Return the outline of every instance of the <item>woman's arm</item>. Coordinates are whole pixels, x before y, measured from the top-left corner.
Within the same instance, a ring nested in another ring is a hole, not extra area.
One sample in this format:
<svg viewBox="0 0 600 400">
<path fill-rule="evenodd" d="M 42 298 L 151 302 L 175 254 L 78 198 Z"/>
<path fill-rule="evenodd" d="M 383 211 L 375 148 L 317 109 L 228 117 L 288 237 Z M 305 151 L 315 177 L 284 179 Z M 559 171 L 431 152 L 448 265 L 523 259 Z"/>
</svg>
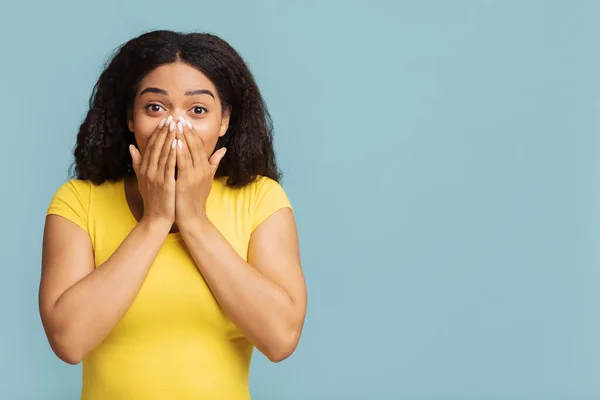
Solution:
<svg viewBox="0 0 600 400">
<path fill-rule="evenodd" d="M 144 157 L 132 144 L 129 148 L 139 190 L 144 203 L 144 216 L 112 255 L 101 265 L 95 268 L 93 247 L 88 233 L 76 224 L 59 215 L 47 215 L 44 233 L 39 301 L 40 313 L 46 334 L 53 350 L 65 362 L 75 364 L 104 340 L 121 319 L 133 302 L 175 219 L 175 169 L 176 161 L 175 140 L 175 125 L 171 118 L 161 120 L 148 141 Z"/>
<path fill-rule="evenodd" d="M 304 321 L 306 309 L 306 289 L 300 261 L 297 232 L 292 210 L 284 207 L 275 213 L 255 229 L 251 236 L 247 262 L 241 258 L 217 229 L 207 218 L 191 220 L 189 224 L 179 226 L 183 238 L 198 267 L 218 302 L 226 314 L 256 347 L 272 361 L 277 362 L 283 360 L 292 354 L 298 343 Z"/>
<path fill-rule="evenodd" d="M 50 345 L 59 358 L 70 364 L 77 364 L 107 336 L 120 320 L 132 303 L 142 284 L 170 229 L 171 224 L 147 222 L 143 220 L 136 226 L 110 258 L 96 269 L 95 267 L 92 244 L 88 233 L 67 219 L 57 215 L 48 215 L 45 223 L 42 258 L 42 272 L 39 296 L 39 304 L 41 317 Z"/>
<path fill-rule="evenodd" d="M 40 314 L 50 345 L 58 357 L 69 364 L 77 364 L 88 353 L 104 340 L 121 319 L 135 298 L 170 229 L 170 225 L 140 221 L 110 258 L 97 268 L 94 268 L 94 253 L 89 235 L 81 228 L 67 219 L 57 215 L 47 215 L 42 256 L 42 274 L 39 297 Z"/>
</svg>

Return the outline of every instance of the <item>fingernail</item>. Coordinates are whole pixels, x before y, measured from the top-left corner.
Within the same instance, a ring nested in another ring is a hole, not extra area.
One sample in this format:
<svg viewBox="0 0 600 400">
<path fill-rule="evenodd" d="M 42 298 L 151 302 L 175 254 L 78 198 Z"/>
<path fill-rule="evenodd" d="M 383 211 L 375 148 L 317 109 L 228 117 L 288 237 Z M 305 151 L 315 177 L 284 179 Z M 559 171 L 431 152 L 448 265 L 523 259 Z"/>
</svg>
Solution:
<svg viewBox="0 0 600 400">
<path fill-rule="evenodd" d="M 173 139 L 171 147 L 173 149 L 175 149 L 177 143 L 177 139 Z"/>
<path fill-rule="evenodd" d="M 171 132 L 175 130 L 175 124 L 172 120 L 169 125 L 169 131 L 171 131 Z"/>
<path fill-rule="evenodd" d="M 166 119 L 164 118 L 160 121 L 159 126 L 159 127 L 161 130 L 164 126 L 166 122 Z"/>
<path fill-rule="evenodd" d="M 166 121 L 167 124 L 170 124 L 173 120 L 173 118 L 170 114 Z"/>
<path fill-rule="evenodd" d="M 183 126 L 181 122 L 178 122 L 177 125 L 178 130 L 181 135 L 183 132 Z"/>
<path fill-rule="evenodd" d="M 190 120 L 188 120 L 190 119 L 186 120 L 188 128 L 191 129 L 192 129 L 192 124 Z"/>
<path fill-rule="evenodd" d="M 177 139 L 177 142 L 179 150 L 182 150 L 183 146 L 183 144 L 181 140 L 179 139 Z"/>
</svg>

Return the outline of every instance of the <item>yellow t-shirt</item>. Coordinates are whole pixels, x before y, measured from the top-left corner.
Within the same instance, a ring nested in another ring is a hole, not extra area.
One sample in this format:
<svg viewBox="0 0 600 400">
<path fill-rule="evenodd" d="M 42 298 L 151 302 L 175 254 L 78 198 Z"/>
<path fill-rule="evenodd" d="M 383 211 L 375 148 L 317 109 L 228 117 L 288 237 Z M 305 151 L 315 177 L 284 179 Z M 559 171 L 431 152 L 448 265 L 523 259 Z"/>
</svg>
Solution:
<svg viewBox="0 0 600 400">
<path fill-rule="evenodd" d="M 131 307 L 106 339 L 83 359 L 82 400 L 155 399 L 193 399 L 228 400 L 249 399 L 248 377 L 253 346 L 235 325 L 224 315 L 186 248 L 180 233 L 168 235 Z M 123 180 L 96 185 L 84 180 L 70 180 L 58 189 L 49 206 L 47 213 L 60 215 L 75 223 L 88 233 L 92 241 L 96 267 L 108 259 L 131 231 L 137 223 L 126 201 Z M 215 179 L 207 204 L 208 217 L 242 258 L 246 260 L 251 232 L 262 222 L 280 208 L 292 207 L 282 187 L 271 178 L 261 177 L 240 190 L 226 187 L 224 178 Z"/>
</svg>

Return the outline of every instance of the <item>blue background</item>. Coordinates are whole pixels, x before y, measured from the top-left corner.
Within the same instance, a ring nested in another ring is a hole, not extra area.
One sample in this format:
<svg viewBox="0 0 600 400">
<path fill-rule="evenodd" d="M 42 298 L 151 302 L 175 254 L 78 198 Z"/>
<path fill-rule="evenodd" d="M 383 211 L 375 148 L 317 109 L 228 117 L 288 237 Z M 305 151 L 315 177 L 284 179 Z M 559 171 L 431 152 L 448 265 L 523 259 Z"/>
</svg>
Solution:
<svg viewBox="0 0 600 400">
<path fill-rule="evenodd" d="M 118 45 L 149 29 L 214 32 L 229 41 L 250 63 L 275 121 L 278 156 L 285 175 L 283 184 L 296 209 L 310 304 L 304 334 L 296 353 L 284 363 L 272 364 L 256 351 L 250 376 L 253 399 L 600 399 L 599 181 L 600 35 L 600 3 L 593 1 L 239 1 L 71 1 L 5 3 L 0 16 L 2 59 L 0 66 L 2 119 L 0 271 L 0 399 L 76 399 L 80 392 L 80 368 L 64 364 L 51 353 L 38 317 L 37 300 L 44 215 L 52 194 L 67 178 L 77 128 L 86 111 L 89 94 L 107 57 Z"/>
</svg>

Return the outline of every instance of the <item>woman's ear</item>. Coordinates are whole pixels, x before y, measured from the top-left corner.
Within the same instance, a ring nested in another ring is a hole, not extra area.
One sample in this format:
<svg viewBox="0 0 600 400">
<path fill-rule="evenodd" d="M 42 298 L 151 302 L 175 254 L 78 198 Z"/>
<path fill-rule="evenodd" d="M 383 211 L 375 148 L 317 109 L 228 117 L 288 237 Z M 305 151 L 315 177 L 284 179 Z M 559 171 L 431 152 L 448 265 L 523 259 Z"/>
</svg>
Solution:
<svg viewBox="0 0 600 400">
<path fill-rule="evenodd" d="M 231 111 L 231 107 L 227 107 L 223 112 L 220 131 L 219 133 L 219 137 L 223 137 L 226 133 L 229 126 L 230 117 Z"/>
<path fill-rule="evenodd" d="M 132 111 L 130 110 L 128 110 L 127 115 L 128 123 L 128 127 L 129 131 L 133 133 L 134 131 L 133 127 L 134 128 Z"/>
</svg>

